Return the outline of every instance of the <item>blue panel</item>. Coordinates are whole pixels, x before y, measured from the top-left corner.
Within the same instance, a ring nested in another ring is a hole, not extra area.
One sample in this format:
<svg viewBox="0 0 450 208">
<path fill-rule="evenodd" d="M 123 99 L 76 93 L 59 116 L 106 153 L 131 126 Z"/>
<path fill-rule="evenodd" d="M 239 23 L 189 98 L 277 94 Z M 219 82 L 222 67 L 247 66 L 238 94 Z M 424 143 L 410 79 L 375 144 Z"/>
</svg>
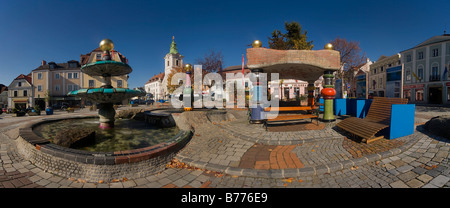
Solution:
<svg viewBox="0 0 450 208">
<path fill-rule="evenodd" d="M 367 101 L 365 102 L 364 111 L 365 116 L 367 116 L 369 110 L 372 102 L 374 100 L 372 99 L 368 99 L 364 101 Z"/>
<path fill-rule="evenodd" d="M 319 98 L 319 103 L 323 105 L 320 105 L 319 107 L 319 111 L 322 112 L 324 111 L 324 105 L 323 107 L 324 101 L 324 99 L 323 98 Z"/>
<path fill-rule="evenodd" d="M 366 102 L 365 100 L 358 99 L 357 101 L 356 99 L 356 103 L 355 110 L 356 108 L 355 114 L 356 112 L 356 117 L 360 118 L 364 118 L 365 116 L 365 112 L 364 110 Z"/>
<path fill-rule="evenodd" d="M 335 115 L 347 115 L 347 99 L 334 99 L 334 111 Z"/>
<path fill-rule="evenodd" d="M 415 109 L 415 105 L 413 104 L 392 104 L 391 115 L 390 130 L 389 139 L 393 139 L 409 135 L 414 133 L 414 125 Z"/>
</svg>

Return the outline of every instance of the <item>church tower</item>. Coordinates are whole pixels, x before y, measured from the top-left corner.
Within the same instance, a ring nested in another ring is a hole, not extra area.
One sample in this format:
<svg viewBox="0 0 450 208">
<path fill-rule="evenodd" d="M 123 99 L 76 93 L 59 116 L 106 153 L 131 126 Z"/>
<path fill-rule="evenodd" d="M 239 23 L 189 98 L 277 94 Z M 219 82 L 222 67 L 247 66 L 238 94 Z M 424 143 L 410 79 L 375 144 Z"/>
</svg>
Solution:
<svg viewBox="0 0 450 208">
<path fill-rule="evenodd" d="M 176 44 L 174 40 L 174 36 L 173 36 L 171 45 L 170 46 L 170 50 L 169 52 L 164 58 L 165 73 L 164 78 L 162 85 L 163 85 L 164 97 L 168 96 L 168 92 L 167 88 L 168 82 L 167 84 L 167 79 L 173 68 L 179 68 L 183 67 L 183 60 L 184 56 L 183 56 L 178 52 Z"/>
<path fill-rule="evenodd" d="M 171 44 L 169 53 L 164 57 L 165 63 L 165 75 L 168 76 L 173 68 L 183 67 L 183 58 L 185 57 L 178 53 L 177 47 L 173 37 L 172 43 Z"/>
</svg>

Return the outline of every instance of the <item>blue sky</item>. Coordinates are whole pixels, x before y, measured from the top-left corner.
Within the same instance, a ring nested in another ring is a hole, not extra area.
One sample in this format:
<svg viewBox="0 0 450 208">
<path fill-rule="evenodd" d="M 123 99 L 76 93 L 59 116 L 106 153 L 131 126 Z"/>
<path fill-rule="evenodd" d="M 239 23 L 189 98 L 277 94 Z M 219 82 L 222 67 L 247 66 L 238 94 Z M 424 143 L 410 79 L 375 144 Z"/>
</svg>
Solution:
<svg viewBox="0 0 450 208">
<path fill-rule="evenodd" d="M 0 0 L 0 83 L 7 85 L 21 73 L 26 74 L 39 66 L 42 60 L 60 62 L 79 59 L 80 54 L 85 54 L 96 48 L 102 39 L 107 38 L 114 40 L 115 48 L 126 56 L 133 71 L 130 75 L 129 88 L 143 86 L 152 76 L 164 70 L 163 58 L 169 51 L 172 36 L 174 36 L 180 53 L 185 56 L 184 63 L 194 63 L 195 59 L 202 56 L 211 49 L 222 52 L 225 66 L 240 65 L 242 55 L 254 39 L 260 39 L 267 48 L 267 38 L 274 29 L 283 29 L 284 22 L 297 21 L 308 31 L 308 37 L 315 46 L 313 50 L 322 49 L 325 44 L 338 36 L 350 40 L 359 41 L 362 49 L 371 60 L 376 60 L 382 55 L 391 55 L 412 47 L 433 36 L 442 34 L 446 25 L 450 34 L 450 1 L 446 0 L 439 1 L 433 0 L 426 1 L 406 0 L 391 1 L 385 0 L 364 1 L 351 0 L 329 1 L 322 0 L 306 1 L 174 1 L 99 1 L 95 0 L 61 1 L 24 1 L 16 0 L 12 1 Z"/>
</svg>

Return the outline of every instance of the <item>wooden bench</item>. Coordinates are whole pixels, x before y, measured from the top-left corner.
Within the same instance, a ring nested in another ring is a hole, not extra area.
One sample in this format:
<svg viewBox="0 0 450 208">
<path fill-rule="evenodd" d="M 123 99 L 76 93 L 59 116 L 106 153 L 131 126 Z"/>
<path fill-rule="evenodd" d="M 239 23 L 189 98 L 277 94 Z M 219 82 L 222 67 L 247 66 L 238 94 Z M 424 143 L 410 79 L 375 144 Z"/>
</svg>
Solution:
<svg viewBox="0 0 450 208">
<path fill-rule="evenodd" d="M 317 118 L 317 126 L 318 124 L 318 118 L 317 109 L 316 107 L 308 106 L 296 106 L 294 107 L 268 107 L 264 108 L 265 113 L 266 112 L 275 111 L 280 112 L 284 111 L 285 112 L 292 111 L 290 112 L 305 111 L 310 111 L 312 112 L 308 114 L 304 114 L 286 115 L 287 114 L 281 115 L 279 114 L 276 118 L 270 119 L 266 119 L 264 123 L 266 129 L 267 131 L 267 127 L 268 123 L 272 124 L 276 124 L 280 122 L 296 121 L 301 120 L 307 119 L 311 119 L 311 123 L 313 118 Z"/>
<path fill-rule="evenodd" d="M 398 98 L 375 97 L 372 102 L 366 117 L 362 119 L 361 118 L 353 117 L 348 118 L 336 124 L 340 128 L 352 134 L 357 136 L 362 137 L 362 141 L 368 143 L 375 141 L 379 139 L 384 138 L 384 136 L 375 136 L 378 132 L 390 126 L 391 116 L 391 112 L 392 104 L 407 104 L 408 99 Z"/>
</svg>

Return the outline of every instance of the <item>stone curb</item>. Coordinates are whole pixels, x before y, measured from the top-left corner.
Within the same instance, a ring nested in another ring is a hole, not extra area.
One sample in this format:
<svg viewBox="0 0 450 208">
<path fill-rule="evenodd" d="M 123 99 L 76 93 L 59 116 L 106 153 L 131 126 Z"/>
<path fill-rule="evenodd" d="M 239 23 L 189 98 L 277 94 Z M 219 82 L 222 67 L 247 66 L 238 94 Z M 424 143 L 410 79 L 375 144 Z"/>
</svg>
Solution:
<svg viewBox="0 0 450 208">
<path fill-rule="evenodd" d="M 319 175 L 338 171 L 356 166 L 360 166 L 368 163 L 373 162 L 397 155 L 411 148 L 421 137 L 420 133 L 419 133 L 415 130 L 414 134 L 406 137 L 412 137 L 405 144 L 400 147 L 389 150 L 384 152 L 372 154 L 361 157 L 328 164 L 324 164 L 311 167 L 307 167 L 295 169 L 272 169 L 266 170 L 231 167 L 227 166 L 197 161 L 190 159 L 179 154 L 175 156 L 179 161 L 198 168 L 203 169 L 220 172 L 231 175 L 240 176 L 260 177 L 265 178 L 278 178 L 301 177 Z"/>
</svg>

